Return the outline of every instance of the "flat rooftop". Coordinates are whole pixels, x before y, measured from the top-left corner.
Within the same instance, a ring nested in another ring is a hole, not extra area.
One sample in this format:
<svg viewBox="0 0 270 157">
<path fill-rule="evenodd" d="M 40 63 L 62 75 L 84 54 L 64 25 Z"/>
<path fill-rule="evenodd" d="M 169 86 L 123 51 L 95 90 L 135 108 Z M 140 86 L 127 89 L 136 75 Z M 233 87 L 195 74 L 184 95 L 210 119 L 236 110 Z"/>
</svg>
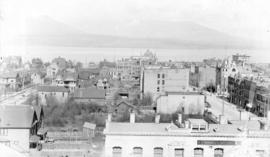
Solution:
<svg viewBox="0 0 270 157">
<path fill-rule="evenodd" d="M 109 135 L 116 135 L 139 136 L 189 136 L 199 137 L 197 136 L 204 137 L 243 137 L 241 136 L 260 138 L 270 138 L 270 130 L 261 130 L 258 125 L 260 121 L 251 121 L 249 125 L 247 121 L 245 127 L 238 124 L 242 122 L 234 122 L 235 124 L 208 124 L 208 130 L 203 132 L 197 131 L 193 131 L 189 128 L 180 128 L 172 123 L 133 123 L 113 122 L 109 122 L 104 130 L 104 134 Z M 199 120 L 192 119 L 189 121 L 196 123 L 208 123 L 203 120 Z M 251 124 L 256 124 L 255 127 Z"/>
</svg>

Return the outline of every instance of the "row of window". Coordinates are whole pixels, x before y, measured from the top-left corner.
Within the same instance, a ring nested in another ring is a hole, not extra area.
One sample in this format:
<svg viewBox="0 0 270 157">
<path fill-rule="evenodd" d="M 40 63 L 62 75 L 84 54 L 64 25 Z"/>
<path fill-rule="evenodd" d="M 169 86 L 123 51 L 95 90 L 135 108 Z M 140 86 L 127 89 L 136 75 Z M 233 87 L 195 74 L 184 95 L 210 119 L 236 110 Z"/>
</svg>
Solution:
<svg viewBox="0 0 270 157">
<path fill-rule="evenodd" d="M 8 129 L 0 129 L 0 136 L 7 136 L 8 134 Z"/>
<path fill-rule="evenodd" d="M 143 155 L 143 148 L 139 147 L 134 147 L 133 150 L 133 156 L 138 157 L 142 157 Z M 163 148 L 161 147 L 155 147 L 153 151 L 154 157 L 163 157 Z M 122 148 L 120 147 L 113 147 L 113 153 L 112 151 L 113 157 L 122 157 Z M 175 148 L 174 151 L 174 157 L 184 157 L 184 149 L 182 148 Z M 204 156 L 204 152 L 203 148 L 194 148 L 194 157 L 202 157 Z M 224 153 L 224 150 L 221 148 L 217 148 L 215 149 L 214 150 L 214 157 L 223 157 Z"/>
<path fill-rule="evenodd" d="M 162 80 L 162 85 L 166 84 L 165 83 L 165 80 Z M 160 85 L 160 80 L 157 80 L 157 84 Z"/>
<path fill-rule="evenodd" d="M 157 74 L 157 78 L 160 78 L 161 75 L 159 74 Z M 165 78 L 165 74 L 162 74 L 162 78 Z"/>
<path fill-rule="evenodd" d="M 54 95 L 55 97 L 56 93 L 57 92 L 52 93 L 51 91 L 50 96 L 53 96 Z M 65 95 L 65 92 L 62 92 L 62 97 L 66 96 Z M 42 91 L 42 95 L 44 95 L 45 94 L 45 97 L 47 97 L 47 94 L 44 93 Z"/>
</svg>

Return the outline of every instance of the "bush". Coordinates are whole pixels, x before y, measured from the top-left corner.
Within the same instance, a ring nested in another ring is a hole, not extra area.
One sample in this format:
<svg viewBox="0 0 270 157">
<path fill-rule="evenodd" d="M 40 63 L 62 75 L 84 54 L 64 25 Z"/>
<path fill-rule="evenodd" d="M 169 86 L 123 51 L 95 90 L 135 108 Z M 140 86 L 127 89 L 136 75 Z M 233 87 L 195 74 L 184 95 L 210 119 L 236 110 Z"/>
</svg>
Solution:
<svg viewBox="0 0 270 157">
<path fill-rule="evenodd" d="M 45 124 L 49 126 L 60 127 L 73 124 L 76 125 L 82 125 L 85 121 L 97 123 L 95 124 L 103 126 L 105 125 L 106 114 L 107 110 L 108 109 L 104 106 L 100 106 L 94 103 L 84 104 L 77 103 L 71 100 L 65 105 L 58 105 L 52 104 L 45 107 L 44 108 L 45 120 Z"/>
</svg>

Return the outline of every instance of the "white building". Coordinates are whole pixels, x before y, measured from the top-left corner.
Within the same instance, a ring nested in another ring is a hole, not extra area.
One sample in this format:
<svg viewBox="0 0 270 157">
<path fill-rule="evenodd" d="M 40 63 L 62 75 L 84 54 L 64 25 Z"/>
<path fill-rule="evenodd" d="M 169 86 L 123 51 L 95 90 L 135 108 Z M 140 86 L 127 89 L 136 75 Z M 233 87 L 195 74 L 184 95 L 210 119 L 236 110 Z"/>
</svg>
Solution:
<svg viewBox="0 0 270 157">
<path fill-rule="evenodd" d="M 47 105 L 47 100 L 50 99 L 54 99 L 57 103 L 62 104 L 66 103 L 68 101 L 69 95 L 69 89 L 66 88 L 62 86 L 37 86 L 38 94 L 41 100 L 41 104 L 43 105 Z"/>
<path fill-rule="evenodd" d="M 198 114 L 198 113 L 202 114 L 204 110 L 205 102 L 205 96 L 197 92 L 167 92 L 164 94 L 159 96 L 156 101 L 157 105 L 157 113 L 168 114 L 173 114 L 171 113 L 179 112 L 187 114 Z"/>
<path fill-rule="evenodd" d="M 34 84 L 44 84 L 44 79 L 46 74 L 45 74 L 41 72 L 35 72 L 31 74 L 31 82 Z"/>
<path fill-rule="evenodd" d="M 0 84 L 1 86 L 5 86 L 7 88 L 16 89 L 18 87 L 19 79 L 19 74 L 15 72 L 11 72 L 11 73 L 0 74 Z"/>
<path fill-rule="evenodd" d="M 135 115 L 131 115 L 131 123 L 120 123 L 107 121 L 106 128 L 103 133 L 106 135 L 105 142 L 105 156 L 108 157 L 166 157 L 238 157 L 242 156 L 249 157 L 264 157 L 269 156 L 270 150 L 270 134 L 269 130 L 264 130 L 247 124 L 250 122 L 240 123 L 243 125 L 237 124 L 209 124 L 201 119 L 188 119 L 184 124 L 164 123 L 139 123 L 135 123 Z M 259 124 L 264 125 L 259 121 L 254 121 Z M 254 123 L 252 120 L 250 123 Z"/>
<path fill-rule="evenodd" d="M 39 122 L 39 116 L 34 108 L 28 105 L 20 105 L 22 106 L 14 105 L 11 105 L 7 106 L 0 106 L 0 144 L 3 144 L 14 149 L 19 152 L 24 153 L 29 153 L 30 147 L 30 143 L 35 141 L 31 141 L 31 140 L 33 136 L 37 136 L 37 132 L 40 127 Z"/>
<path fill-rule="evenodd" d="M 55 78 L 59 70 L 59 68 L 56 63 L 55 63 L 51 64 L 51 65 L 47 67 L 47 75 L 45 75 L 49 78 Z"/>
<path fill-rule="evenodd" d="M 151 93 L 154 99 L 162 93 L 166 91 L 175 91 L 173 92 L 185 91 L 189 90 L 189 69 L 176 69 L 160 67 L 150 67 L 148 68 L 144 68 L 141 75 L 141 90 L 142 94 L 149 93 Z"/>
</svg>

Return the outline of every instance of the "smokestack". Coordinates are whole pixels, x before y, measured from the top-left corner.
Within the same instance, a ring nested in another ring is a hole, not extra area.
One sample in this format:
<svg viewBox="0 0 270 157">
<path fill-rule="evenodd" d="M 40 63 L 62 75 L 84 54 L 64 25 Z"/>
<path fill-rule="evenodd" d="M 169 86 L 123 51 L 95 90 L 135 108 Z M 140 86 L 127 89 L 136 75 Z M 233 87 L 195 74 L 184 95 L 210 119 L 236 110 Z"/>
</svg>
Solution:
<svg viewBox="0 0 270 157">
<path fill-rule="evenodd" d="M 182 123 L 182 114 L 180 112 L 178 115 L 178 121 L 181 125 Z"/>
<path fill-rule="evenodd" d="M 135 123 L 135 114 L 136 113 L 132 112 L 130 114 L 130 123 Z"/>
<path fill-rule="evenodd" d="M 157 114 L 155 116 L 155 122 L 157 125 L 160 121 L 160 116 L 161 115 Z"/>
</svg>

